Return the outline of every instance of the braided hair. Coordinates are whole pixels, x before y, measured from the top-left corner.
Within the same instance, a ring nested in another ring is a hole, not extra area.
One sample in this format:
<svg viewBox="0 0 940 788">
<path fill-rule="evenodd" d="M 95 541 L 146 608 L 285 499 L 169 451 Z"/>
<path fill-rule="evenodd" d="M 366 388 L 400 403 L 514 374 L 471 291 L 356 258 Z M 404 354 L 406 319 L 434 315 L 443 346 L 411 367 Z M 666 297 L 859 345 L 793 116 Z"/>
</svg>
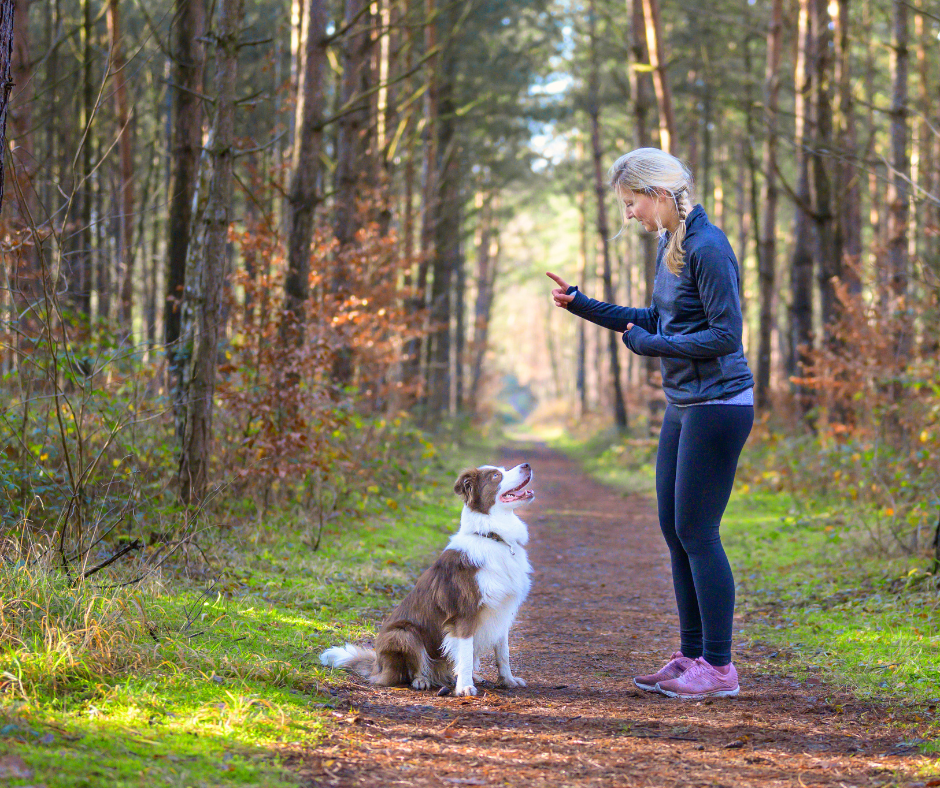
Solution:
<svg viewBox="0 0 940 788">
<path fill-rule="evenodd" d="M 655 148 L 640 148 L 623 155 L 614 164 L 609 172 L 610 184 L 619 193 L 626 190 L 648 194 L 652 196 L 671 196 L 675 204 L 679 221 L 678 229 L 670 236 L 664 257 L 664 263 L 670 272 L 678 276 L 684 266 L 685 251 L 683 245 L 686 234 L 686 219 L 692 208 L 693 180 L 691 172 L 685 164 L 670 154 Z M 660 232 L 666 231 L 660 224 Z"/>
</svg>

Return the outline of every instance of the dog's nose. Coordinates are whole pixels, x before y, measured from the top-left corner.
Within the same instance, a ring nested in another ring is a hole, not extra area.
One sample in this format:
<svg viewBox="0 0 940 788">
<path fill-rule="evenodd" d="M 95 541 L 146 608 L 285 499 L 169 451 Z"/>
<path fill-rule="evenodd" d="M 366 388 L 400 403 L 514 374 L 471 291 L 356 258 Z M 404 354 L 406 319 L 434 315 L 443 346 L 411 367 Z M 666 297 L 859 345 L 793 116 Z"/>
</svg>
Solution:
<svg viewBox="0 0 940 788">
<path fill-rule="evenodd" d="M 530 468 L 530 464 L 528 463 L 522 463 L 519 467 L 525 470 L 529 470 Z"/>
</svg>

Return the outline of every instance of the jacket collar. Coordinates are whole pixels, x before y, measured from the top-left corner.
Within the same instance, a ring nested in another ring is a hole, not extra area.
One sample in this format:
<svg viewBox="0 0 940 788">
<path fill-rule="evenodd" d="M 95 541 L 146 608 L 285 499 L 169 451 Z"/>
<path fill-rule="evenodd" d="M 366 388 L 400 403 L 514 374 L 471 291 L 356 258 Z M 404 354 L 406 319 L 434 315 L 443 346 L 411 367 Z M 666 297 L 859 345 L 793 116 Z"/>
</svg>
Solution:
<svg viewBox="0 0 940 788">
<path fill-rule="evenodd" d="M 701 204 L 696 204 L 686 218 L 686 226 L 687 236 L 692 233 L 702 228 L 708 224 L 708 218 Z"/>
<path fill-rule="evenodd" d="M 686 239 L 695 232 L 705 227 L 708 223 L 708 218 L 701 204 L 696 204 L 686 217 Z M 667 244 L 670 236 L 669 231 L 665 231 L 660 238 L 661 245 Z"/>
</svg>

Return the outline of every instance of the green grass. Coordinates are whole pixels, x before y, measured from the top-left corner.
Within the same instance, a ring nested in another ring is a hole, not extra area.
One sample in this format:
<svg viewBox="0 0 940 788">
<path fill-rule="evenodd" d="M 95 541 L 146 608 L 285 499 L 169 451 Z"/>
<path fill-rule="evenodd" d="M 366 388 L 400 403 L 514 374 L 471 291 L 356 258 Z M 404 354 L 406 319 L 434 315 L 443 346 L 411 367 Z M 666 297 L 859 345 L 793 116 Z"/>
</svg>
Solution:
<svg viewBox="0 0 940 788">
<path fill-rule="evenodd" d="M 21 757 L 31 774 L 8 785 L 87 786 L 287 786 L 297 782 L 282 760 L 289 748 L 316 743 L 331 725 L 328 671 L 319 665 L 318 655 L 325 647 L 370 636 L 377 621 L 401 598 L 428 559 L 445 545 L 460 509 L 449 479 L 454 468 L 480 452 L 449 447 L 446 459 L 429 450 L 411 480 L 399 490 L 380 492 L 328 527 L 318 552 L 311 551 L 306 533 L 288 513 L 268 517 L 263 525 L 245 521 L 203 547 L 223 571 L 218 582 L 189 580 L 178 567 L 146 585 L 111 591 L 71 590 L 63 580 L 22 566 L 0 568 L 0 752 Z"/>
<path fill-rule="evenodd" d="M 940 703 L 940 598 L 923 560 L 915 557 L 884 557 L 873 550 L 860 530 L 852 528 L 844 510 L 830 510 L 822 500 L 814 506 L 798 505 L 786 494 L 738 489 L 723 520 L 723 538 L 737 579 L 739 599 L 746 618 L 745 631 L 750 637 L 785 647 L 804 670 L 818 672 L 861 697 L 896 698 L 912 701 Z"/>
</svg>

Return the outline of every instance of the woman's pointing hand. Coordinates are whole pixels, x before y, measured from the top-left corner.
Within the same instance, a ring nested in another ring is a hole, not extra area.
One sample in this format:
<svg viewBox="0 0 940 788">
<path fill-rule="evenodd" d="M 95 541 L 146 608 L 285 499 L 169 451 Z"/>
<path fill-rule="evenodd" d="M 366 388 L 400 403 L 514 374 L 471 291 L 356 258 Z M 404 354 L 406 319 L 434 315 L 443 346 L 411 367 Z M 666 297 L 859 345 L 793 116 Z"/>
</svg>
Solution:
<svg viewBox="0 0 940 788">
<path fill-rule="evenodd" d="M 556 306 L 567 309 L 568 305 L 574 300 L 575 296 L 566 294 L 570 286 L 562 279 L 558 276 L 550 272 L 546 272 L 546 275 L 556 283 L 558 287 L 552 290 L 552 296 Z"/>
</svg>

